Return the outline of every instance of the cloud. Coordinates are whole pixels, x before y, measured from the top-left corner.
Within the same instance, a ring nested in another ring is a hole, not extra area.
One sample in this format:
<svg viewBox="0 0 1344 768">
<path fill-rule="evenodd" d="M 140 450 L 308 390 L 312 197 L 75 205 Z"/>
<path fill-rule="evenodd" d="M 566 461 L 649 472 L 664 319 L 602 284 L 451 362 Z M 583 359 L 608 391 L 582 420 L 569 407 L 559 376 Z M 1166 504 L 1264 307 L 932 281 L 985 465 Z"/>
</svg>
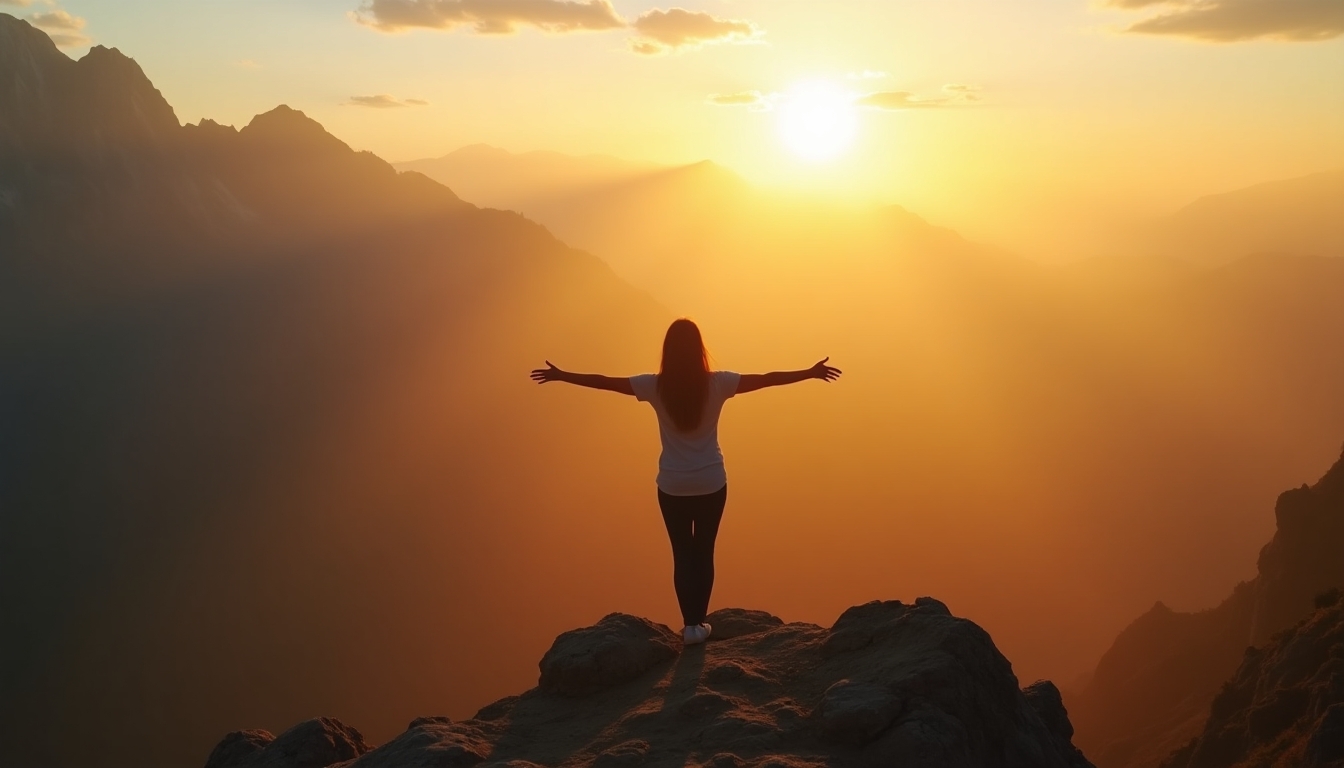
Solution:
<svg viewBox="0 0 1344 768">
<path fill-rule="evenodd" d="M 243 69 L 252 70 L 259 70 L 263 68 L 261 64 L 251 59 L 243 59 L 235 62 L 235 66 Z"/>
<path fill-rule="evenodd" d="M 1131 10 L 1160 6 L 1162 11 L 1127 28 L 1127 33 L 1174 36 L 1213 42 L 1237 42 L 1264 38 L 1296 42 L 1321 41 L 1344 35 L 1344 0 L 1109 0 L 1108 6 Z"/>
<path fill-rule="evenodd" d="M 762 34 L 752 23 L 743 20 L 721 19 L 708 13 L 674 8 L 667 10 L 653 9 L 628 22 L 617 13 L 610 0 L 366 0 L 350 15 L 359 23 L 384 32 L 397 32 L 415 28 L 423 28 L 450 31 L 466 26 L 478 35 L 509 35 L 526 25 L 552 33 L 632 29 L 638 36 L 629 40 L 629 49 L 638 54 L 655 55 L 717 43 L 754 41 Z M 24 2 L 28 0 L 0 0 L 4 2 Z"/>
<path fill-rule="evenodd" d="M 45 32 L 58 47 L 81 47 L 89 44 L 93 41 L 81 32 L 87 23 L 84 18 L 72 15 L 63 10 L 57 9 L 51 11 L 35 13 L 28 17 L 28 21 Z"/>
<path fill-rule="evenodd" d="M 9 6 L 26 7 L 31 4 L 31 0 L 0 0 L 0 6 Z"/>
<path fill-rule="evenodd" d="M 639 36 L 630 42 L 631 51 L 648 55 L 664 53 L 686 48 L 697 48 L 706 44 L 753 41 L 761 34 L 751 23 L 743 20 L 721 19 L 706 13 L 674 8 L 667 11 L 656 9 L 647 12 L 640 16 L 630 25 Z"/>
<path fill-rule="evenodd" d="M 920 97 L 909 91 L 887 91 L 870 93 L 855 99 L 856 106 L 892 111 L 912 109 L 962 106 L 980 101 L 979 87 L 965 84 L 949 84 L 942 87 L 942 96 L 932 97 Z"/>
<path fill-rule="evenodd" d="M 615 11 L 609 0 L 367 0 L 355 14 L 356 21 L 388 33 L 413 28 L 452 30 L 460 26 L 469 26 L 476 34 L 499 35 L 515 33 L 520 26 L 532 26 L 548 32 L 561 33 L 618 29 L 627 25 Z"/>
<path fill-rule="evenodd" d="M 717 106 L 744 106 L 754 111 L 765 111 L 770 109 L 771 105 L 764 95 L 758 91 L 753 90 L 726 94 L 712 94 L 707 97 L 707 103 Z"/>
<path fill-rule="evenodd" d="M 978 86 L 964 84 L 947 84 L 942 87 L 943 92 L 949 96 L 951 100 L 959 100 L 963 102 L 974 102 L 980 100 L 979 92 L 982 89 Z"/>
<path fill-rule="evenodd" d="M 402 108 L 410 106 L 426 106 L 430 103 L 421 99 L 409 99 L 402 101 L 389 94 L 378 94 L 376 95 L 351 96 L 345 105 L 383 109 L 390 108 Z"/>
</svg>

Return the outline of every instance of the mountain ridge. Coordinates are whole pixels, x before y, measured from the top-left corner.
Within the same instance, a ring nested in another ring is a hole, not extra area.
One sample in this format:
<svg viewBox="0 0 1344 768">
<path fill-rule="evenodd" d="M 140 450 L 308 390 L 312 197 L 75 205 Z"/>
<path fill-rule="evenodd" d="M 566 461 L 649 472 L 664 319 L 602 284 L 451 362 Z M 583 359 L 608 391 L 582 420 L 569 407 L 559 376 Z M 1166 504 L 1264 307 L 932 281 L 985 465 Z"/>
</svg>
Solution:
<svg viewBox="0 0 1344 768">
<path fill-rule="evenodd" d="M 1139 237 L 1139 246 L 1162 255 L 1178 257 L 1202 266 L 1219 266 L 1246 255 L 1268 252 L 1282 252 L 1300 255 L 1344 257 L 1344 169 L 1334 169 L 1292 178 L 1268 181 L 1222 193 L 1203 196 L 1149 226 Z"/>
</svg>

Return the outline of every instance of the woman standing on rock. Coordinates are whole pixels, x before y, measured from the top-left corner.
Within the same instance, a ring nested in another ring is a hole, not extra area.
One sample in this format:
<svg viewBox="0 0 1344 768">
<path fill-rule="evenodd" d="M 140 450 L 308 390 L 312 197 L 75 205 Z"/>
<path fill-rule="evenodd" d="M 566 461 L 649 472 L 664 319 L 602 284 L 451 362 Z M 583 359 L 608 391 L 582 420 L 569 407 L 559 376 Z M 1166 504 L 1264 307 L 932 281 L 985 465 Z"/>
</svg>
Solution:
<svg viewBox="0 0 1344 768">
<path fill-rule="evenodd" d="M 558 381 L 632 396 L 651 405 L 657 416 L 662 447 L 657 478 L 659 504 L 672 547 L 674 559 L 674 585 L 684 622 L 683 639 L 687 645 L 705 642 L 712 630 L 705 620 L 714 580 L 714 545 L 727 496 L 727 478 L 716 432 L 723 403 L 736 394 L 813 379 L 833 382 L 842 372 L 826 364 L 829 357 L 804 370 L 751 374 L 711 370 L 699 327 L 685 318 L 674 321 L 665 335 L 660 372 L 623 378 L 566 372 L 546 361 L 547 368 L 533 370 L 530 377 L 539 383 Z"/>
</svg>

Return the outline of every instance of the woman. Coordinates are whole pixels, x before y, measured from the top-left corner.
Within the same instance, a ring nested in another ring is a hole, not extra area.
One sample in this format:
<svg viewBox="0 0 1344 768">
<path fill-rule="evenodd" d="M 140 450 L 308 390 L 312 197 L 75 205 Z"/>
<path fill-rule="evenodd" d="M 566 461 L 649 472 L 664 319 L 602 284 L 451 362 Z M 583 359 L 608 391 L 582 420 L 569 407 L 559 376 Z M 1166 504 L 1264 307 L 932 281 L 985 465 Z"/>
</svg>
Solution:
<svg viewBox="0 0 1344 768">
<path fill-rule="evenodd" d="M 833 382 L 842 372 L 826 364 L 829 357 L 804 370 L 745 375 L 724 371 L 711 371 L 699 327 L 686 318 L 671 323 L 664 340 L 660 373 L 621 378 L 565 372 L 546 361 L 547 368 L 533 370 L 530 377 L 539 383 L 557 381 L 629 395 L 651 404 L 657 416 L 662 447 L 657 478 L 659 504 L 672 547 L 674 559 L 674 585 L 684 622 L 683 639 L 687 645 L 705 642 L 713 629 L 705 620 L 714 579 L 713 550 L 727 495 L 727 481 L 716 429 L 724 401 L 736 394 L 813 379 Z"/>
</svg>

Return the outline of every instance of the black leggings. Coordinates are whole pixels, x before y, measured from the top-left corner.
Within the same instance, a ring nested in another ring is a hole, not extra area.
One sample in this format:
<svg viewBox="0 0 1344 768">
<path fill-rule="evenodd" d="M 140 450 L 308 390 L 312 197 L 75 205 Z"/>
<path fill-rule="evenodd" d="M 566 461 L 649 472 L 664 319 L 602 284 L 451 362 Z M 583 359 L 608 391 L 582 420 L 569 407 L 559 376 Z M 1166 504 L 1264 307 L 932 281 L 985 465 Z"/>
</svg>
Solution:
<svg viewBox="0 0 1344 768">
<path fill-rule="evenodd" d="M 671 543 L 674 560 L 674 585 L 685 625 L 690 626 L 704 622 L 714 581 L 714 547 L 727 496 L 727 485 L 712 494 L 692 496 L 674 496 L 658 490 L 658 501 Z"/>
</svg>

